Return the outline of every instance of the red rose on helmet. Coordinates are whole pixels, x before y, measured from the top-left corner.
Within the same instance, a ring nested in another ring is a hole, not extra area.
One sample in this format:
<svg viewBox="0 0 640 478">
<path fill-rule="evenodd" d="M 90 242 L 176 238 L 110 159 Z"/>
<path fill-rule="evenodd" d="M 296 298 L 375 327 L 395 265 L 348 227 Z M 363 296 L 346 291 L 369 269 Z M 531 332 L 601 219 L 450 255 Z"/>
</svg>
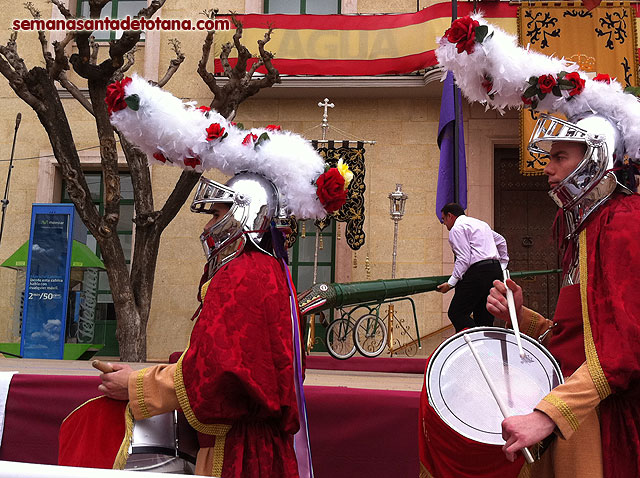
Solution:
<svg viewBox="0 0 640 478">
<path fill-rule="evenodd" d="M 487 94 L 490 93 L 493 88 L 493 83 L 491 79 L 486 77 L 485 78 L 481 84 L 487 93 Z"/>
<path fill-rule="evenodd" d="M 593 79 L 594 81 L 608 83 L 606 84 L 610 84 L 612 79 L 609 74 L 597 74 Z"/>
<path fill-rule="evenodd" d="M 585 80 L 580 77 L 579 73 L 575 72 L 570 72 L 572 73 L 567 73 L 564 79 L 573 82 L 574 88 L 569 91 L 569 96 L 574 96 L 580 94 L 584 90 L 585 84 Z"/>
<path fill-rule="evenodd" d="M 554 86 L 558 83 L 553 75 L 541 75 L 538 79 L 538 86 L 541 92 L 546 94 L 551 93 Z"/>
<path fill-rule="evenodd" d="M 184 160 L 184 165 L 195 169 L 195 167 L 201 164 L 201 162 L 199 158 L 195 157 L 185 157 Z"/>
<path fill-rule="evenodd" d="M 167 159 L 161 152 L 157 152 L 153 154 L 153 158 L 163 163 L 166 163 Z"/>
<path fill-rule="evenodd" d="M 206 129 L 207 135 L 207 141 L 211 141 L 215 139 L 219 138 L 223 136 L 225 132 L 225 128 L 223 127 L 218 123 L 213 123 Z"/>
<path fill-rule="evenodd" d="M 347 191 L 346 192 L 344 186 L 345 182 L 344 179 L 337 168 L 330 168 L 327 172 L 323 173 L 316 181 L 317 189 L 317 195 L 320 201 L 327 213 L 331 213 L 337 211 L 345 204 Z"/>
<path fill-rule="evenodd" d="M 125 77 L 123 80 L 114 82 L 107 86 L 107 91 L 105 101 L 107 105 L 109 114 L 126 108 L 125 95 L 124 88 L 133 80 L 129 77 Z"/>
<path fill-rule="evenodd" d="M 521 96 L 521 99 L 525 105 L 532 105 L 533 102 L 531 98 L 528 98 L 524 96 Z"/>
<path fill-rule="evenodd" d="M 445 32 L 445 36 L 450 43 L 456 43 L 458 53 L 465 51 L 469 54 L 473 52 L 475 47 L 475 28 L 479 26 L 479 22 L 473 19 L 469 16 L 465 16 L 454 21 L 449 29 Z"/>
<path fill-rule="evenodd" d="M 246 135 L 242 142 L 243 145 L 249 145 L 253 144 L 257 141 L 258 137 L 256 134 L 255 134 L 250 133 Z"/>
</svg>

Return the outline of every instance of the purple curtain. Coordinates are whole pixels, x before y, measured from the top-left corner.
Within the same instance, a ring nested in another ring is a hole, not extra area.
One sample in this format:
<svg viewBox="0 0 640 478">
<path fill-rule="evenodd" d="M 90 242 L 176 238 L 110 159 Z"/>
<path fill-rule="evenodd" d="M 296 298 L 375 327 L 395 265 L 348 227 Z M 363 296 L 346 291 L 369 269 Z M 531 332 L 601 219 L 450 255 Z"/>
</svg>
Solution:
<svg viewBox="0 0 640 478">
<path fill-rule="evenodd" d="M 441 220 L 441 209 L 448 203 L 455 201 L 454 190 L 455 186 L 454 175 L 454 151 L 455 145 L 454 135 L 455 119 L 454 96 L 454 82 L 452 73 L 449 71 L 443 85 L 438 135 L 438 145 L 440 149 L 440 158 L 436 202 L 436 216 Z M 458 166 L 458 203 L 466 210 L 467 202 L 467 185 L 465 149 L 460 91 L 455 89 L 458 96 L 459 116 L 459 132 L 458 143 L 459 147 Z"/>
</svg>

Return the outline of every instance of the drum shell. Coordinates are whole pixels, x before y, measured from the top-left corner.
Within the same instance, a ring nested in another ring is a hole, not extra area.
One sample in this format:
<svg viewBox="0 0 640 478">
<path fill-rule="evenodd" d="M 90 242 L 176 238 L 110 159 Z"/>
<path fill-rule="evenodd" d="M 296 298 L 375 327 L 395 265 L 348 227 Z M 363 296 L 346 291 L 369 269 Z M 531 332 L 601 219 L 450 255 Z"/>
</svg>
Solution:
<svg viewBox="0 0 640 478">
<path fill-rule="evenodd" d="M 509 462 L 506 458 L 501 446 L 485 444 L 472 440 L 461 435 L 447 425 L 429 403 L 426 394 L 426 390 L 422 389 L 421 406 L 420 412 L 423 437 L 421 451 L 421 460 L 431 474 L 435 478 L 516 478 L 525 462 L 520 454 L 514 463 Z"/>
<path fill-rule="evenodd" d="M 521 454 L 515 463 L 508 462 L 502 450 L 500 424 L 503 418 L 492 395 L 487 393 L 480 396 L 474 393 L 470 397 L 467 382 L 482 382 L 487 392 L 489 389 L 484 378 L 473 376 L 473 369 L 480 370 L 473 358 L 463 367 L 459 366 L 473 356 L 465 341 L 464 335 L 468 334 L 478 351 L 478 343 L 483 350 L 499 349 L 500 353 L 494 353 L 484 367 L 496 365 L 496 358 L 507 361 L 498 364 L 502 374 L 505 366 L 511 372 L 521 374 L 520 366 L 529 371 L 531 366 L 537 379 L 546 382 L 535 397 L 527 395 L 533 402 L 526 405 L 531 411 L 537 402 L 562 381 L 560 368 L 548 351 L 538 343 L 527 337 L 522 337 L 523 346 L 529 354 L 528 361 L 521 361 L 513 331 L 490 327 L 479 327 L 459 333 L 443 342 L 429 358 L 426 370 L 420 410 L 422 432 L 420 452 L 423 463 L 435 478 L 462 478 L 466 477 L 495 478 L 517 477 L 523 463 Z M 461 427 L 461 417 L 466 414 L 474 418 Z M 492 425 L 490 431 L 479 426 L 486 418 Z M 517 404 L 518 392 L 527 389 L 511 388 Z M 493 410 L 489 413 L 486 400 L 492 405 Z M 529 412 L 521 409 L 517 414 Z M 479 402 L 482 397 L 484 408 Z M 461 410 L 461 403 L 465 404 Z"/>
</svg>

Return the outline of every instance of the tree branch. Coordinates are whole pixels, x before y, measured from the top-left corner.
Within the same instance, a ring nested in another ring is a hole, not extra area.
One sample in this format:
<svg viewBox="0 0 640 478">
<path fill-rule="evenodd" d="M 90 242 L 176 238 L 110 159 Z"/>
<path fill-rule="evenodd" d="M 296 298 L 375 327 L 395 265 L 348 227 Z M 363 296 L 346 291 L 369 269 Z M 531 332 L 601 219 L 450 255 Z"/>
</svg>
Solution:
<svg viewBox="0 0 640 478">
<path fill-rule="evenodd" d="M 221 51 L 220 57 L 222 66 L 223 66 L 223 70 L 227 77 L 231 77 L 231 67 L 228 59 L 233 47 L 232 43 L 228 42 L 222 46 Z"/>
<path fill-rule="evenodd" d="M 232 76 L 236 77 L 240 80 L 246 72 L 248 59 L 249 60 L 252 56 L 250 52 L 240 41 L 243 34 L 243 26 L 241 22 L 237 20 L 234 13 L 231 14 L 232 21 L 236 27 L 236 30 L 233 36 L 233 43 L 238 53 L 237 62 L 232 71 Z"/>
<path fill-rule="evenodd" d="M 215 34 L 214 30 L 207 33 L 202 49 L 202 56 L 198 64 L 197 72 L 215 96 L 219 95 L 221 91 L 216 82 L 215 76 L 207 70 L 207 65 Z"/>
<path fill-rule="evenodd" d="M 198 182 L 202 174 L 194 171 L 186 171 L 185 169 L 182 173 L 174 189 L 167 199 L 160 212 L 161 214 L 157 221 L 157 226 L 160 231 L 165 229 L 168 224 L 173 220 L 183 205 L 190 195 L 192 190 Z"/>
<path fill-rule="evenodd" d="M 56 6 L 61 14 L 67 19 L 75 18 L 62 2 L 59 0 L 49 0 L 52 4 L 56 5 Z"/>
<path fill-rule="evenodd" d="M 92 34 L 89 38 L 89 47 L 91 52 L 89 61 L 91 65 L 96 65 L 99 52 L 100 46 L 99 42 L 95 41 L 95 38 Z"/>
<path fill-rule="evenodd" d="M 168 69 L 163 78 L 158 81 L 157 86 L 161 87 L 165 86 L 175 73 L 178 69 L 185 59 L 185 55 L 181 51 L 181 44 L 178 39 L 172 38 L 174 39 L 169 39 L 169 42 L 172 46 L 172 48 L 176 54 L 176 58 L 171 60 Z"/>
<path fill-rule="evenodd" d="M 164 4 L 167 0 L 153 0 L 150 5 L 140 10 L 137 15 L 139 17 L 151 18 Z"/>
<path fill-rule="evenodd" d="M 253 64 L 250 69 L 246 74 L 245 76 L 245 80 L 248 81 L 252 78 L 257 69 L 264 65 L 262 58 L 259 59 Z"/>
<path fill-rule="evenodd" d="M 69 59 L 69 61 L 78 75 L 86 79 L 94 78 L 98 78 L 101 76 L 97 65 L 91 63 L 92 54 L 90 46 L 90 32 L 78 32 L 76 35 L 76 45 L 78 49 L 78 53 L 72 54 Z"/>
<path fill-rule="evenodd" d="M 46 68 L 49 71 L 53 66 L 54 62 L 53 58 L 51 54 L 48 50 L 48 42 L 45 34 L 43 30 L 38 30 L 38 38 L 41 48 L 43 58 L 45 62 Z M 29 1 L 24 4 L 25 9 L 28 10 L 31 15 L 34 19 L 41 19 L 41 12 L 35 7 L 33 3 Z"/>
<path fill-rule="evenodd" d="M 92 105 L 88 98 L 86 98 L 80 89 L 72 82 L 68 78 L 65 71 L 61 71 L 58 75 L 57 80 L 63 88 L 65 88 L 91 115 L 95 114 L 94 113 Z"/>
<path fill-rule="evenodd" d="M 111 0 L 88 0 L 89 8 L 90 18 L 99 18 L 103 7 Z"/>
<path fill-rule="evenodd" d="M 144 227 L 147 224 L 139 223 L 138 218 L 149 215 L 154 212 L 153 192 L 151 186 L 151 178 L 149 170 L 148 160 L 146 154 L 136 148 L 134 144 L 128 141 L 120 131 L 116 130 L 123 151 L 128 164 L 132 182 L 134 198 L 134 204 L 137 218 L 134 220 L 138 226 Z"/>
<path fill-rule="evenodd" d="M 98 80 L 90 79 L 88 84 L 90 97 L 94 113 L 100 145 L 101 162 L 104 184 L 104 212 L 99 230 L 100 236 L 106 238 L 118 233 L 116 229 L 119 220 L 120 204 L 121 197 L 120 192 L 120 180 L 118 168 L 118 157 L 113 127 L 110 122 L 105 101 L 107 85 L 107 80 Z"/>
<path fill-rule="evenodd" d="M 134 65 L 135 61 L 135 54 L 137 51 L 137 45 L 133 45 L 135 46 L 129 51 L 125 54 L 125 62 L 123 66 L 119 69 L 119 73 L 123 74 L 127 71 Z"/>
<path fill-rule="evenodd" d="M 0 45 L 0 52 L 6 59 L 13 69 L 19 76 L 24 77 L 27 75 L 28 71 L 23 59 L 19 55 L 17 51 L 17 46 L 16 42 L 17 36 L 17 32 L 12 32 L 6 46 Z"/>
<path fill-rule="evenodd" d="M 268 72 L 267 76 L 272 78 L 272 82 L 268 85 L 271 86 L 275 83 L 280 83 L 281 79 L 280 80 L 279 72 L 274 68 L 272 64 L 272 60 L 274 57 L 273 53 L 266 51 L 264 47 L 271 39 L 271 35 L 273 31 L 273 27 L 270 25 L 268 31 L 264 34 L 264 39 L 257 42 L 258 44 L 260 58 Z"/>
<path fill-rule="evenodd" d="M 0 55 L 0 73 L 9 81 L 9 85 L 17 95 L 33 108 L 36 112 L 40 112 L 44 110 L 44 104 L 37 98 L 29 92 L 24 82 L 24 80 L 11 66 L 7 60 Z M 0 46 L 0 54 L 4 55 L 3 51 L 4 46 Z"/>
<path fill-rule="evenodd" d="M 50 73 L 51 77 L 55 80 L 59 77 L 62 72 L 70 69 L 68 57 L 67 58 L 65 50 L 70 41 L 74 39 L 75 35 L 69 31 L 61 42 L 55 41 L 53 43 L 55 58 L 54 63 L 50 69 Z"/>
</svg>

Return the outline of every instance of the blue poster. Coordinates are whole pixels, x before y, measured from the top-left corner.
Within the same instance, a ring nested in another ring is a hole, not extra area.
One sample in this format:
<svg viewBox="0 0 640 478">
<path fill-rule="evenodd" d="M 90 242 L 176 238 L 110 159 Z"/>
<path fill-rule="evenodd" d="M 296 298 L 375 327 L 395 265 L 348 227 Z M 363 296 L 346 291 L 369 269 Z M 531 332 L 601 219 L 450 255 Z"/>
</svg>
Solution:
<svg viewBox="0 0 640 478">
<path fill-rule="evenodd" d="M 33 204 L 32 214 L 24 308 L 23 315 L 20 353 L 23 358 L 63 359 L 66 317 L 70 269 L 74 208 L 73 204 Z"/>
</svg>

